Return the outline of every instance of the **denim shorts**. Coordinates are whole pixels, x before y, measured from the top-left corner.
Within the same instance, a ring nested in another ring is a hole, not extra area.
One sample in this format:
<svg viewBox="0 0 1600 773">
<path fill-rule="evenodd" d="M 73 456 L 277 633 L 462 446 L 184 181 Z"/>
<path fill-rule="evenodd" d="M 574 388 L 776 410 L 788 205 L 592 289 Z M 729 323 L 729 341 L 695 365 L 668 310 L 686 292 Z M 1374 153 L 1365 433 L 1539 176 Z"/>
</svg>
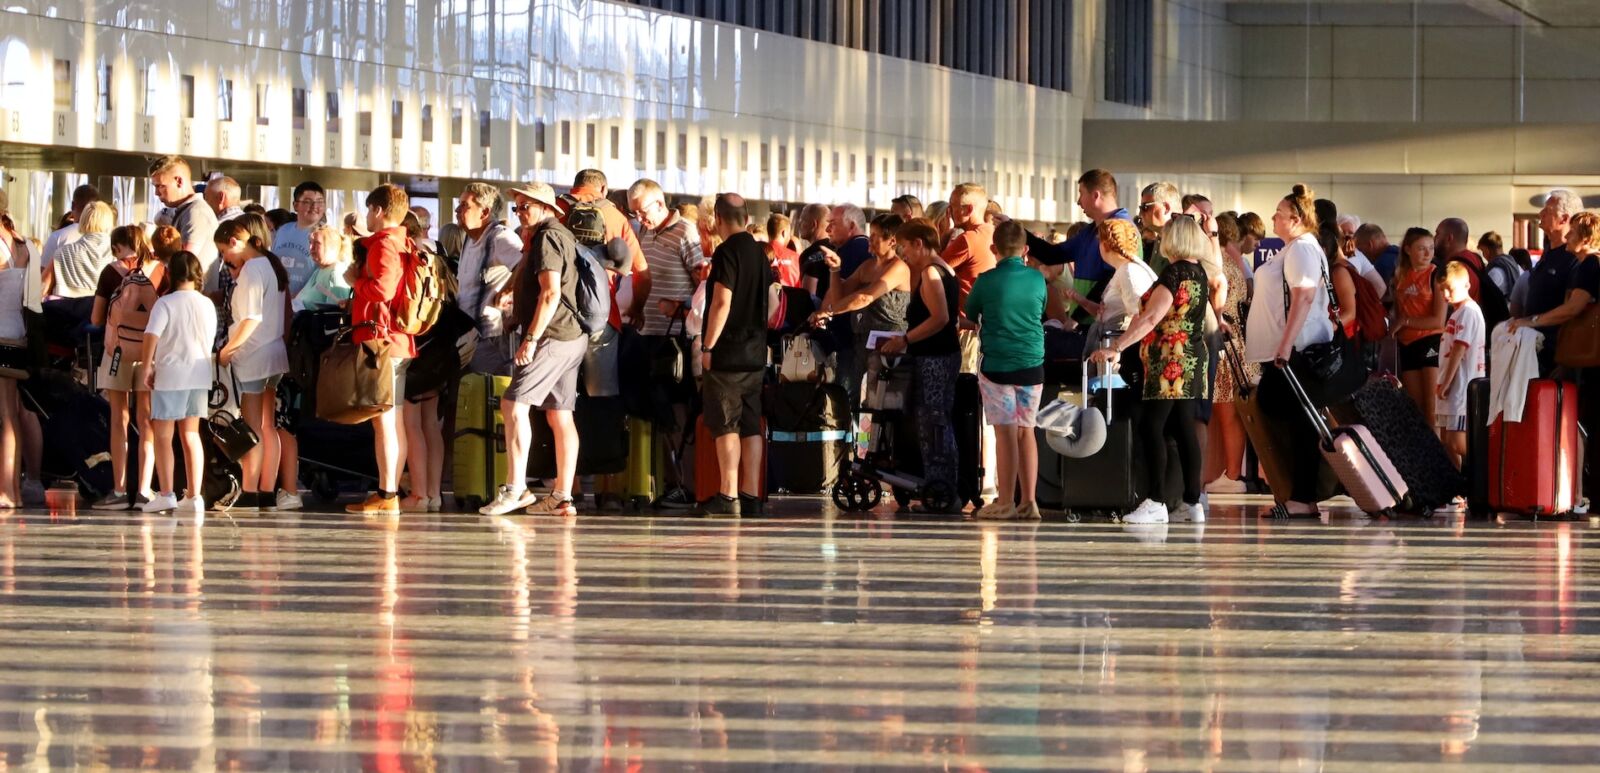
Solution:
<svg viewBox="0 0 1600 773">
<path fill-rule="evenodd" d="M 268 388 L 276 388 L 281 381 L 283 374 L 275 374 L 266 378 L 258 380 L 239 380 L 239 392 L 242 394 L 263 394 Z"/>
<path fill-rule="evenodd" d="M 174 421 L 187 418 L 201 418 L 207 415 L 209 389 L 188 389 L 186 390 L 156 390 L 151 393 L 151 419 L 161 421 Z"/>
</svg>

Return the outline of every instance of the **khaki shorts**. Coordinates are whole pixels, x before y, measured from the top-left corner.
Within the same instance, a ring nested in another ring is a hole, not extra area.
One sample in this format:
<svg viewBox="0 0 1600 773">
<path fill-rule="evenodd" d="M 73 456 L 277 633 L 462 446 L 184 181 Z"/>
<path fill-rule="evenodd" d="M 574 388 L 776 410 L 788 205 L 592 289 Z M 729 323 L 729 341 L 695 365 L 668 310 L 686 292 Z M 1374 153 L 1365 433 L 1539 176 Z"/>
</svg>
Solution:
<svg viewBox="0 0 1600 773">
<path fill-rule="evenodd" d="M 96 377 L 96 387 L 102 390 L 129 392 L 149 392 L 144 383 L 145 368 L 144 363 L 131 361 L 125 348 L 115 375 L 110 371 L 115 349 L 103 352 Z"/>
<path fill-rule="evenodd" d="M 958 339 L 961 354 L 960 373 L 975 374 L 979 372 L 980 355 L 979 338 L 977 331 L 967 330 L 959 330 Z"/>
</svg>

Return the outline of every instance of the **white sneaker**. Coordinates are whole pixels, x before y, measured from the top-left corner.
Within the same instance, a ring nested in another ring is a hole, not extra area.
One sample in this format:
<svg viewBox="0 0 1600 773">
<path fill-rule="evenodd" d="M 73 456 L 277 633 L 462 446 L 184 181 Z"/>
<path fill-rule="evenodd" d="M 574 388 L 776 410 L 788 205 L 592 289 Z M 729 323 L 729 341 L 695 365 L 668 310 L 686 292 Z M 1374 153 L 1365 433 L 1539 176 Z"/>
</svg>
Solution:
<svg viewBox="0 0 1600 773">
<path fill-rule="evenodd" d="M 205 510 L 205 506 L 203 500 L 198 496 L 192 496 L 179 500 L 176 504 L 176 511 L 178 515 L 193 514 L 197 515 L 202 514 Z"/>
<path fill-rule="evenodd" d="M 1205 485 L 1205 491 L 1210 493 L 1229 494 L 1241 494 L 1246 493 L 1247 487 L 1243 481 L 1231 479 L 1224 475 Z"/>
<path fill-rule="evenodd" d="M 153 513 L 175 510 L 179 504 L 174 495 L 170 493 L 161 493 L 153 497 L 141 507 L 142 512 Z"/>
<path fill-rule="evenodd" d="M 502 515 L 525 508 L 537 501 L 538 497 L 527 489 L 515 490 L 507 485 L 501 485 L 494 500 L 479 509 L 480 513 L 486 515 Z"/>
<path fill-rule="evenodd" d="M 277 491 L 275 499 L 275 509 L 281 511 L 289 511 L 302 509 L 303 503 L 301 496 L 296 492 L 292 492 L 281 489 Z"/>
<path fill-rule="evenodd" d="M 1169 519 L 1168 509 L 1164 504 L 1153 500 L 1146 499 L 1133 511 L 1123 516 L 1121 521 L 1126 524 L 1152 524 L 1167 523 Z"/>
<path fill-rule="evenodd" d="M 1176 521 L 1203 523 L 1206 519 L 1206 508 L 1203 504 L 1197 503 L 1192 505 L 1183 505 L 1172 515 Z"/>
</svg>

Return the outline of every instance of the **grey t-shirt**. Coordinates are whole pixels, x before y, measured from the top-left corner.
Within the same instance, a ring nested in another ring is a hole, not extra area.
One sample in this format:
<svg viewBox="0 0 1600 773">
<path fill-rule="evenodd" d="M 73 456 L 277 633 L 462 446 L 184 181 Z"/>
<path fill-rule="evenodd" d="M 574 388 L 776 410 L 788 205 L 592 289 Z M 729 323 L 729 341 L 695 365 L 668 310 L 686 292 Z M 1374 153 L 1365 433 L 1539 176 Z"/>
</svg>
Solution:
<svg viewBox="0 0 1600 773">
<path fill-rule="evenodd" d="M 218 223 L 215 213 L 199 194 L 193 194 L 189 199 L 173 208 L 174 213 L 173 226 L 180 231 L 185 248 L 191 250 L 199 260 L 205 275 L 204 290 L 208 292 L 218 289 L 218 274 L 220 267 L 214 236 Z"/>
</svg>

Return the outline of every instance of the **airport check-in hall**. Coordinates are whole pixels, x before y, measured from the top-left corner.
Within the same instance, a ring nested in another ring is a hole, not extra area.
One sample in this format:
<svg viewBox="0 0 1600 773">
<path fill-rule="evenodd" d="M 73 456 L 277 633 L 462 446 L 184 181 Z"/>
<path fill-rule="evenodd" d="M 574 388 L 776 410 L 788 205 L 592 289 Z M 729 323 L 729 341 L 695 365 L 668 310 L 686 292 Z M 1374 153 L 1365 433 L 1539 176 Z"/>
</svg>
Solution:
<svg viewBox="0 0 1600 773">
<path fill-rule="evenodd" d="M 109 2 L 10 0 L 0 12 L 0 770 L 426 771 L 547 770 L 1550 771 L 1600 768 L 1600 628 L 1585 576 L 1600 566 L 1600 302 L 1599 3 L 1582 0 L 151 0 Z"/>
</svg>

